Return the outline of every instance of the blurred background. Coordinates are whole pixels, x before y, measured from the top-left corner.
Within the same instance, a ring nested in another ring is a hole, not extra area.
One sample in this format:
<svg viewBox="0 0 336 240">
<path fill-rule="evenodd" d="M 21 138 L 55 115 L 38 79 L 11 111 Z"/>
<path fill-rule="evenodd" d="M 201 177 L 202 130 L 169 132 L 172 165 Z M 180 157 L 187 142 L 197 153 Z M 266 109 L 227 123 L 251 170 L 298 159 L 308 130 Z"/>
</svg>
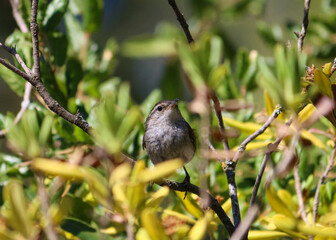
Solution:
<svg viewBox="0 0 336 240">
<path fill-rule="evenodd" d="M 104 45 L 108 38 L 113 37 L 120 43 L 127 40 L 140 35 L 152 34 L 158 29 L 158 25 L 163 22 L 168 22 L 179 27 L 178 23 L 174 14 L 167 1 L 147 0 L 104 0 L 103 23 L 101 29 L 97 32 L 93 34 L 93 38 L 101 45 Z M 223 18 L 217 20 L 220 32 L 225 35 L 227 44 L 233 53 L 239 47 L 244 47 L 257 50 L 262 54 L 266 54 L 272 52 L 270 46 L 266 45 L 258 33 L 256 24 L 263 21 L 268 24 L 276 24 L 280 28 L 276 34 L 281 35 L 281 29 L 285 30 L 286 24 L 289 22 L 301 23 L 303 12 L 303 1 L 297 0 L 270 0 L 265 2 L 265 9 L 257 9 L 261 6 L 256 4 L 242 12 L 239 17 L 228 16 L 227 19 Z M 159 87 L 164 76 L 166 58 L 161 57 L 143 58 L 130 58 L 121 54 L 116 70 L 115 75 L 124 80 L 131 82 L 131 89 L 133 98 L 139 102 L 145 98 L 153 89 Z M 12 15 L 12 11 L 9 0 L 1 0 L 0 17 L 0 39 L 3 43 L 6 39 L 17 27 L 15 21 Z M 0 112 L 5 113 L 9 111 L 17 112 L 20 107 L 20 98 L 0 79 Z M 192 32 L 195 27 L 192 18 L 195 14 L 190 3 L 190 0 L 176 1 L 188 22 Z M 316 7 L 320 7 L 313 0 L 311 10 L 317 12 Z M 4 51 L 0 51 L 0 57 L 11 58 Z M 224 4 L 231 4 L 239 1 L 230 0 L 226 1 L 220 1 Z M 285 35 L 278 37 L 293 39 L 293 35 L 289 37 L 285 31 Z"/>
</svg>

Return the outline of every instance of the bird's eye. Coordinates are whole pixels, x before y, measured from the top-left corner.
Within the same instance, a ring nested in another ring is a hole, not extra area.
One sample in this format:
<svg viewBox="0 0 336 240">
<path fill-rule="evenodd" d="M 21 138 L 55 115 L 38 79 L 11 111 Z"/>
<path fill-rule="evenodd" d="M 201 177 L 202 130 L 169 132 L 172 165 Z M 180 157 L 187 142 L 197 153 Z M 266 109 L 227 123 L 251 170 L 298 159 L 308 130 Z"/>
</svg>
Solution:
<svg viewBox="0 0 336 240">
<path fill-rule="evenodd" d="M 158 111 L 162 111 L 163 109 L 163 107 L 162 106 L 158 106 L 157 109 Z"/>
</svg>

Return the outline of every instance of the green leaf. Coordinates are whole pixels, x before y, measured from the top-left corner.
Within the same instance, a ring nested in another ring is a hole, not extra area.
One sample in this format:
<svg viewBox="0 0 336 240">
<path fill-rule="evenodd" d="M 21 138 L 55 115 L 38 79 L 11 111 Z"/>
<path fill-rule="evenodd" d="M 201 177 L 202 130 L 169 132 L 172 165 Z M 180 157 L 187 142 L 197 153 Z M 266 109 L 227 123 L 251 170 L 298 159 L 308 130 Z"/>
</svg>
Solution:
<svg viewBox="0 0 336 240">
<path fill-rule="evenodd" d="M 2 65 L 0 65 L 0 76 L 7 84 L 10 88 L 12 90 L 19 96 L 23 96 L 25 87 L 26 81 L 18 75 L 13 72 Z"/>
<path fill-rule="evenodd" d="M 80 81 L 82 80 L 83 76 L 83 72 L 82 67 L 80 62 L 77 58 L 73 57 L 71 57 L 67 59 L 66 65 L 66 69 L 65 73 L 66 77 L 67 94 L 68 98 L 74 97 L 75 96 L 77 92 L 77 88 Z"/>
<path fill-rule="evenodd" d="M 48 5 L 46 12 L 46 15 L 43 22 L 43 27 L 45 31 L 53 30 L 58 26 L 62 19 L 67 9 L 67 8 L 69 1 L 70 0 L 52 0 Z"/>
<path fill-rule="evenodd" d="M 123 56 L 135 58 L 164 57 L 172 56 L 176 54 L 174 43 L 170 38 L 163 37 L 157 36 L 150 36 L 144 35 L 146 36 L 141 36 L 133 38 L 124 42 L 121 49 Z"/>
<path fill-rule="evenodd" d="M 22 234 L 25 238 L 29 239 L 32 235 L 32 231 L 33 225 L 30 217 L 27 212 L 27 204 L 24 195 L 22 183 L 16 180 L 11 180 L 5 185 L 3 194 L 5 200 L 8 204 L 9 208 L 7 214 L 7 218 L 12 228 L 13 228 Z"/>
<path fill-rule="evenodd" d="M 54 73 L 48 63 L 42 60 L 40 65 L 42 80 L 45 86 L 52 97 L 59 102 L 62 107 L 63 105 L 63 107 L 67 105 L 67 101 L 65 96 L 63 92 L 62 92 L 58 83 L 56 80 Z"/>
<path fill-rule="evenodd" d="M 81 48 L 84 37 L 84 34 L 79 21 L 75 18 L 76 17 L 68 12 L 64 15 L 68 39 L 71 47 L 74 51 L 79 52 L 80 48 Z"/>
<path fill-rule="evenodd" d="M 98 0 L 94 1 L 90 0 L 84 0 L 84 4 L 85 10 L 84 9 L 83 19 L 84 29 L 89 32 L 94 32 L 100 29 L 102 21 L 103 12 L 104 2 L 103 0 Z"/>
<path fill-rule="evenodd" d="M 86 223 L 78 219 L 72 218 L 66 218 L 61 225 L 62 229 L 76 236 L 83 232 L 96 232 L 96 229 L 92 227 Z"/>
<path fill-rule="evenodd" d="M 63 33 L 56 31 L 52 31 L 54 32 L 48 32 L 47 34 L 49 46 L 50 46 L 51 56 L 52 63 L 58 66 L 62 66 L 65 63 L 68 45 L 68 41 L 66 37 Z"/>
<path fill-rule="evenodd" d="M 321 92 L 325 95 L 332 99 L 333 99 L 333 95 L 331 87 L 331 82 L 328 76 L 320 70 L 319 69 L 315 69 L 314 74 L 314 81 L 318 86 Z"/>
</svg>

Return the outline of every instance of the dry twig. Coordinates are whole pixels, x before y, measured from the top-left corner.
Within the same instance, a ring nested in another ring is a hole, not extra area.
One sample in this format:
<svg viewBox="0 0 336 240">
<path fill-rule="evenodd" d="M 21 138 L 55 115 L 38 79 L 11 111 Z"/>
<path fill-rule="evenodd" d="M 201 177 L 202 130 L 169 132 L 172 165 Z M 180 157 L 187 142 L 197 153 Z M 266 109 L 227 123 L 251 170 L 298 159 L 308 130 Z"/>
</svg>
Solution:
<svg viewBox="0 0 336 240">
<path fill-rule="evenodd" d="M 328 162 L 328 164 L 325 170 L 321 176 L 318 183 L 314 198 L 313 213 L 313 224 L 317 223 L 316 222 L 317 215 L 319 203 L 319 196 L 321 185 L 324 183 L 327 176 L 330 171 L 333 167 L 335 163 L 336 147 L 335 147 L 332 152 L 331 156 Z"/>
<path fill-rule="evenodd" d="M 307 30 L 309 22 L 308 15 L 309 15 L 310 1 L 311 0 L 305 0 L 304 7 L 304 14 L 303 19 L 302 28 L 300 33 L 296 32 L 294 32 L 298 39 L 298 49 L 301 53 L 302 52 L 303 46 L 303 42 L 306 35 Z"/>
</svg>

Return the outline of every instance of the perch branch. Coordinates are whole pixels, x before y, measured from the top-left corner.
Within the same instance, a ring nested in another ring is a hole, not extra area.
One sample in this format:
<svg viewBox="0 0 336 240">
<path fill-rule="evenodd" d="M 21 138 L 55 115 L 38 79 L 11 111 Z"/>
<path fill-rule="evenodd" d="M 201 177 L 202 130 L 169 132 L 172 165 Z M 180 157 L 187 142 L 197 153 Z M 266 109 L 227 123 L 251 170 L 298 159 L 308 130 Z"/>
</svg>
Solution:
<svg viewBox="0 0 336 240">
<path fill-rule="evenodd" d="M 304 7 L 304 13 L 302 26 L 301 33 L 295 32 L 296 37 L 297 35 L 298 41 L 298 49 L 301 53 L 302 52 L 303 46 L 303 42 L 306 35 L 307 30 L 309 22 L 308 15 L 309 15 L 310 1 L 311 0 L 305 0 Z"/>
<path fill-rule="evenodd" d="M 170 5 L 174 11 L 177 18 L 187 38 L 189 44 L 193 42 L 194 42 L 194 40 L 189 30 L 189 27 L 183 15 L 180 11 L 175 1 L 176 0 L 168 0 L 168 1 Z"/>
<path fill-rule="evenodd" d="M 317 223 L 316 222 L 317 215 L 319 203 L 319 196 L 321 185 L 324 183 L 327 176 L 330 171 L 333 167 L 335 162 L 336 148 L 335 146 L 330 157 L 328 164 L 325 170 L 319 180 L 315 194 L 314 198 L 313 213 L 313 224 Z"/>
<path fill-rule="evenodd" d="M 195 185 L 191 184 L 192 183 L 187 184 L 175 182 L 169 180 L 165 180 L 164 182 L 159 185 L 164 186 L 168 186 L 171 190 L 185 192 L 190 192 L 195 194 L 202 198 L 208 202 L 208 206 L 215 212 L 221 221 L 223 223 L 229 234 L 231 236 L 235 230 L 235 228 L 232 223 L 230 219 L 216 199 L 211 194 Z"/>
</svg>

